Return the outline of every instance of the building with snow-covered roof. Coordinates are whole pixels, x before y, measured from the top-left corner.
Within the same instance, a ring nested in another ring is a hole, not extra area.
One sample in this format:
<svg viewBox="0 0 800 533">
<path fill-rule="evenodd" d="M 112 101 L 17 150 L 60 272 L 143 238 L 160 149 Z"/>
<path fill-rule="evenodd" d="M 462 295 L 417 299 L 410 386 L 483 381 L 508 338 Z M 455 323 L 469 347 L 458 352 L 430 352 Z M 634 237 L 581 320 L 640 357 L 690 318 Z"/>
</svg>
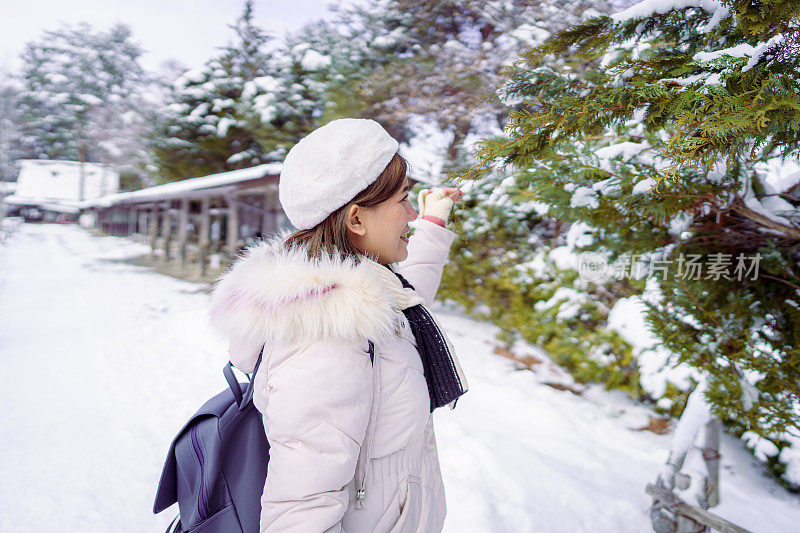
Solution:
<svg viewBox="0 0 800 533">
<path fill-rule="evenodd" d="M 212 275 L 222 269 L 250 239 L 273 234 L 291 225 L 284 213 L 278 198 L 278 181 L 282 164 L 273 163 L 177 181 L 133 191 L 111 194 L 77 203 L 81 213 L 81 224 L 111 235 L 127 236 L 151 245 L 151 258 L 166 261 L 162 265 L 177 263 L 183 274 L 192 275 L 197 264 L 196 272 L 203 276 Z"/>
<path fill-rule="evenodd" d="M 151 259 L 163 260 L 158 267 L 169 266 L 168 271 L 191 277 L 198 273 L 202 278 L 220 272 L 253 238 L 266 237 L 292 227 L 279 202 L 278 185 L 282 163 L 270 163 L 247 168 L 187 179 L 133 191 L 112 194 L 78 203 L 81 213 L 81 224 L 111 235 L 129 237 L 151 245 Z"/>
<path fill-rule="evenodd" d="M 47 221 L 54 220 L 60 215 L 77 217 L 80 203 L 85 200 L 96 198 L 115 193 L 119 190 L 119 174 L 111 166 L 94 163 L 83 163 L 72 161 L 35 160 L 20 160 L 20 169 L 14 193 L 2 199 L 8 214 L 31 214 L 37 212 Z M 35 220 L 40 217 L 31 215 Z"/>
</svg>

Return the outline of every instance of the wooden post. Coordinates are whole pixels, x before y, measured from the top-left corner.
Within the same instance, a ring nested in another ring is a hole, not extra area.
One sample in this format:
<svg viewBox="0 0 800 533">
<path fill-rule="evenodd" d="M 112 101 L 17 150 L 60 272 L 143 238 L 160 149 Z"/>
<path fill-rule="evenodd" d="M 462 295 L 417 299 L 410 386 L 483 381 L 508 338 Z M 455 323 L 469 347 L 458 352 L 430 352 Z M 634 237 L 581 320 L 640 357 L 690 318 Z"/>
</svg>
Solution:
<svg viewBox="0 0 800 533">
<path fill-rule="evenodd" d="M 187 243 L 187 230 L 189 211 L 189 199 L 184 197 L 181 201 L 181 208 L 179 221 L 178 236 L 180 247 L 181 266 L 185 267 L 186 263 Z"/>
<path fill-rule="evenodd" d="M 170 259 L 170 255 L 171 225 L 171 214 L 170 212 L 171 202 L 167 202 L 165 206 L 162 222 L 162 231 L 164 250 L 164 256 L 167 261 Z"/>
<path fill-rule="evenodd" d="M 270 187 L 267 192 L 266 205 L 265 207 L 268 211 L 267 215 L 268 219 L 267 227 L 267 231 L 264 231 L 265 235 L 275 234 L 279 230 L 280 214 L 282 210 L 280 204 L 278 194 L 277 187 Z"/>
<path fill-rule="evenodd" d="M 137 225 L 137 240 L 141 239 L 144 240 L 146 239 L 147 231 L 147 210 L 143 209 L 137 209 L 137 214 L 138 218 Z"/>
<path fill-rule="evenodd" d="M 273 191 L 272 200 L 270 204 L 270 209 L 272 220 L 271 222 L 272 226 L 272 232 L 274 233 L 278 232 L 279 228 L 279 214 L 282 210 L 279 200 L 277 189 Z"/>
<path fill-rule="evenodd" d="M 273 230 L 270 226 L 273 221 L 275 216 L 272 211 L 272 192 L 268 189 L 264 194 L 264 211 L 261 215 L 261 234 L 265 236 L 267 235 L 271 235 Z"/>
<path fill-rule="evenodd" d="M 706 481 L 706 499 L 709 507 L 713 507 L 719 504 L 720 500 L 719 491 L 719 469 L 720 455 L 719 451 L 720 437 L 720 423 L 718 419 L 713 418 L 707 422 L 705 429 L 705 442 L 702 450 L 704 459 L 708 474 Z"/>
<path fill-rule="evenodd" d="M 149 236 L 151 248 L 151 256 L 155 257 L 156 246 L 156 242 L 158 237 L 158 229 L 159 209 L 157 205 L 153 205 L 150 212 L 149 229 Z"/>
<path fill-rule="evenodd" d="M 229 255 L 234 256 L 239 238 L 239 226 L 238 207 L 232 196 L 226 199 L 228 205 L 227 232 L 226 247 Z"/>
<path fill-rule="evenodd" d="M 198 238 L 199 242 L 199 249 L 200 271 L 201 275 L 205 275 L 207 270 L 209 251 L 210 216 L 209 212 L 210 206 L 210 199 L 204 196 L 201 200 L 201 218 L 200 229 Z"/>
<path fill-rule="evenodd" d="M 138 217 L 136 208 L 133 206 L 129 206 L 128 211 L 128 220 L 127 231 L 126 236 L 131 237 L 136 231 L 137 219 Z"/>
</svg>

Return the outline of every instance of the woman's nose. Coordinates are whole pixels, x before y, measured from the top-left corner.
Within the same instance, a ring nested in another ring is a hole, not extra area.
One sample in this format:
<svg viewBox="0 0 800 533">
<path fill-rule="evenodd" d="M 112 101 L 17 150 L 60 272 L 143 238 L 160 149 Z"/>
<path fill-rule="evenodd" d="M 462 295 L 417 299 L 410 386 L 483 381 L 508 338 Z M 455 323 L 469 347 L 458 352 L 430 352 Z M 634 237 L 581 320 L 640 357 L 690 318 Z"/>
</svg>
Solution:
<svg viewBox="0 0 800 533">
<path fill-rule="evenodd" d="M 409 205 L 408 211 L 409 221 L 412 221 L 417 219 L 417 213 L 413 207 Z"/>
</svg>

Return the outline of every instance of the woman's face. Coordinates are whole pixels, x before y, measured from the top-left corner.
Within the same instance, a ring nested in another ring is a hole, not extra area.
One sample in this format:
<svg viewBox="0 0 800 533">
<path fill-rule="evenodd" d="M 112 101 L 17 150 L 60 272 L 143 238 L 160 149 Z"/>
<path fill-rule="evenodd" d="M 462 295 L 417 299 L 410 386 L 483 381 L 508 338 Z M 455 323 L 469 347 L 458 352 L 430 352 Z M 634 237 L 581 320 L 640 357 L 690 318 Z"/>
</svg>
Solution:
<svg viewBox="0 0 800 533">
<path fill-rule="evenodd" d="M 408 254 L 407 247 L 408 241 L 407 234 L 410 229 L 408 222 L 415 220 L 417 215 L 409 200 L 408 195 L 410 186 L 407 177 L 404 187 L 387 200 L 373 207 L 369 208 L 354 205 L 349 208 L 347 225 L 352 234 L 354 245 L 362 251 L 377 257 L 379 263 L 384 264 L 399 262 L 405 260 Z"/>
</svg>

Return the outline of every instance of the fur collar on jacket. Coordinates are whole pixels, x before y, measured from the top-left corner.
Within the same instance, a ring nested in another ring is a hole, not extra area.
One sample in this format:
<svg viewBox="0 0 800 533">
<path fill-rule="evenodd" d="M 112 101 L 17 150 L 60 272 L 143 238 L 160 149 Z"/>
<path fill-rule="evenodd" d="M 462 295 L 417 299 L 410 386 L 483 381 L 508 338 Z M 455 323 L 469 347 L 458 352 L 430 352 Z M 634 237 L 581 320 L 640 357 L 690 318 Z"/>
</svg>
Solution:
<svg viewBox="0 0 800 533">
<path fill-rule="evenodd" d="M 392 309 L 393 296 L 386 284 L 370 265 L 342 257 L 310 260 L 302 248 L 285 249 L 280 245 L 288 234 L 284 233 L 248 248 L 218 280 L 213 287 L 210 318 L 212 326 L 231 342 L 230 356 L 234 365 L 246 372 L 252 371 L 261 347 L 265 343 L 270 347 L 312 343 L 319 340 L 363 342 L 366 348 L 367 340 L 379 341 L 392 333 L 396 312 Z"/>
</svg>

